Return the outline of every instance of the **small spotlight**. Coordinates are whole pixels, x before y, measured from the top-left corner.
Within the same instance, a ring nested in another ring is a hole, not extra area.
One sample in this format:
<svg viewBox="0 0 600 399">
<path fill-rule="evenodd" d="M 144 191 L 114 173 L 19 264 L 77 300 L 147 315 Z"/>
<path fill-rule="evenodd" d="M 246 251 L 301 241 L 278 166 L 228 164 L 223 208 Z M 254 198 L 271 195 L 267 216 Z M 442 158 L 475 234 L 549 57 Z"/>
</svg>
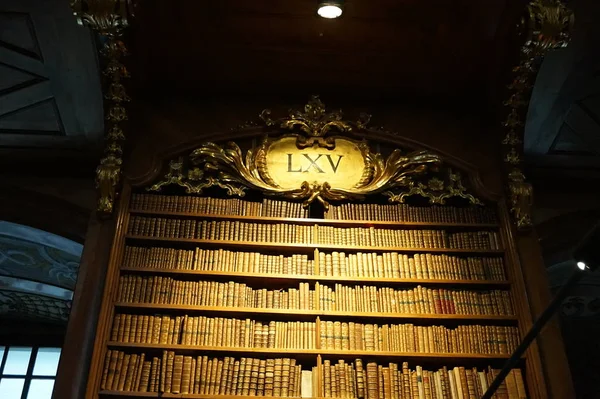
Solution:
<svg viewBox="0 0 600 399">
<path fill-rule="evenodd" d="M 583 270 L 595 271 L 600 265 L 600 221 L 587 233 L 573 252 L 573 257 L 577 262 L 577 267 Z"/>
<path fill-rule="evenodd" d="M 342 14 L 343 10 L 342 8 L 343 2 L 339 0 L 318 0 L 318 7 L 317 11 L 318 15 L 324 18 L 331 19 L 339 18 Z"/>
</svg>

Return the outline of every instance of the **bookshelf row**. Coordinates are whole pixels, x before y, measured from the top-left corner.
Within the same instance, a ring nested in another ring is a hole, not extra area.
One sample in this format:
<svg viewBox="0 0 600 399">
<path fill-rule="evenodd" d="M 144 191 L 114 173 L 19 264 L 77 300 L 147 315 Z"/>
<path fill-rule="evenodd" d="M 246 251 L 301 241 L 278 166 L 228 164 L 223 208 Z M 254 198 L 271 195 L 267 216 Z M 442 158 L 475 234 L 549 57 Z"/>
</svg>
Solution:
<svg viewBox="0 0 600 399">
<path fill-rule="evenodd" d="M 257 217 L 263 217 L 284 216 L 290 218 L 308 218 L 309 214 L 308 209 L 304 209 L 301 202 L 278 201 L 264 198 L 262 202 L 254 201 L 246 201 L 236 198 L 222 198 L 179 196 L 172 196 L 145 194 L 133 194 L 131 202 L 131 208 L 135 210 L 145 210 L 152 211 L 202 213 L 226 215 L 243 215 Z"/>
<path fill-rule="evenodd" d="M 250 222 L 258 220 L 262 223 L 272 224 L 275 223 L 291 223 L 299 225 L 316 225 L 346 227 L 380 227 L 417 229 L 426 228 L 458 230 L 471 230 L 475 229 L 490 230 L 498 230 L 499 227 L 497 223 L 461 223 L 439 222 L 394 221 L 368 220 L 304 218 L 276 217 L 277 216 L 262 217 L 243 215 L 233 215 L 209 213 L 191 213 L 183 211 L 163 211 L 131 209 L 130 212 L 131 215 L 151 217 L 163 217 L 168 218 L 179 217 L 195 219 L 241 221 Z"/>
<path fill-rule="evenodd" d="M 386 205 L 374 204 L 354 204 L 348 203 L 340 205 L 330 205 L 328 211 L 324 213 L 325 219 L 344 220 L 363 220 L 386 221 L 407 221 L 437 223 L 488 223 L 490 224 L 497 223 L 497 219 L 493 211 L 488 208 L 477 206 L 468 207 L 440 206 L 411 206 L 407 204 L 390 204 Z"/>
<path fill-rule="evenodd" d="M 133 353 L 117 350 L 107 350 L 100 387 L 103 395 L 116 395 L 120 392 L 138 392 L 142 394 L 153 392 L 163 397 L 169 394 L 188 394 L 216 396 L 267 397 L 317 397 L 374 399 L 427 398 L 445 399 L 481 397 L 499 370 L 490 367 L 476 368 L 444 366 L 436 370 L 427 370 L 420 366 L 410 369 L 407 362 L 379 363 L 358 358 L 353 361 L 322 359 L 319 355 L 314 366 L 304 366 L 296 359 L 287 357 L 281 358 L 231 357 L 187 356 L 176 351 L 164 350 L 161 355 L 153 356 L 144 352 Z M 527 398 L 521 369 L 513 369 L 496 394 L 496 398 L 520 399 Z"/>
<path fill-rule="evenodd" d="M 161 313 L 174 313 L 179 314 L 183 312 L 207 315 L 238 317 L 246 317 L 250 316 L 261 319 L 274 318 L 285 320 L 293 320 L 312 321 L 315 317 L 357 320 L 368 320 L 372 319 L 389 320 L 402 320 L 406 322 L 420 323 L 420 325 L 446 323 L 454 325 L 458 322 L 465 324 L 481 323 L 485 324 L 512 325 L 517 322 L 517 317 L 510 315 L 473 315 L 451 314 L 420 314 L 398 313 L 329 311 L 317 310 L 283 309 L 250 308 L 240 307 L 227 307 L 205 306 L 161 304 L 136 303 L 116 302 L 113 306 L 126 312 Z"/>
<path fill-rule="evenodd" d="M 416 326 L 412 324 L 387 324 L 383 325 L 321 320 L 317 317 L 313 322 L 294 321 L 290 322 L 257 320 L 199 316 L 144 315 L 119 313 L 114 316 L 110 340 L 114 342 L 129 343 L 179 345 L 209 347 L 257 349 L 262 348 L 294 350 L 295 349 L 319 349 L 361 351 L 427 353 L 481 354 L 511 354 L 518 344 L 519 338 L 518 328 L 509 326 L 463 325 L 453 328 L 442 326 Z"/>
<path fill-rule="evenodd" d="M 262 397 L 459 399 L 481 396 L 501 366 L 521 339 L 504 257 L 504 244 L 495 212 L 485 207 L 424 206 L 367 204 L 332 204 L 327 212 L 302 208 L 300 203 L 271 200 L 253 201 L 188 196 L 132 194 L 118 278 L 113 289 L 113 306 L 107 320 L 103 372 L 97 383 L 99 397 L 153 397 L 219 398 Z M 521 369 L 514 369 L 495 398 L 526 399 Z M 421 365 L 409 370 L 406 360 Z"/>
<path fill-rule="evenodd" d="M 211 354 L 211 356 L 252 356 L 264 358 L 280 355 L 284 353 L 299 360 L 312 363 L 317 356 L 335 357 L 341 359 L 352 360 L 358 357 L 363 357 L 370 360 L 381 361 L 393 361 L 400 358 L 429 365 L 439 365 L 441 361 L 451 360 L 454 364 L 467 365 L 491 364 L 500 365 L 509 358 L 508 354 L 437 353 L 433 352 L 423 353 L 380 351 L 356 351 L 323 349 L 304 349 L 284 350 L 276 348 L 254 348 L 199 346 L 190 346 L 178 344 L 147 344 L 114 342 L 110 341 L 106 343 L 108 348 L 129 351 L 137 351 L 142 350 L 148 353 L 157 353 L 163 350 L 172 350 L 186 355 Z"/>
<path fill-rule="evenodd" d="M 289 223 L 281 223 L 271 224 L 234 221 L 214 221 L 187 219 L 132 216 L 129 223 L 128 234 L 138 236 L 230 241 L 272 242 L 296 244 L 322 244 L 344 246 L 375 246 L 379 247 L 390 246 L 416 248 L 481 249 L 502 250 L 501 240 L 498 232 L 487 231 L 450 232 L 443 230 L 390 229 L 369 227 L 346 228 L 320 225 L 300 225 Z"/>
<path fill-rule="evenodd" d="M 509 292 L 501 290 L 478 291 L 434 289 L 418 286 L 414 289 L 396 290 L 389 287 L 365 286 L 350 287 L 335 283 L 334 288 L 315 282 L 312 290 L 309 283 L 300 283 L 298 288 L 279 289 L 253 288 L 244 283 L 231 282 L 178 280 L 170 277 L 129 275 L 121 275 L 116 301 L 120 302 L 158 304 L 253 308 L 262 309 L 310 310 L 418 314 L 510 315 L 514 314 Z"/>
<path fill-rule="evenodd" d="M 409 254 L 423 253 L 424 251 L 434 254 L 449 254 L 464 255 L 487 256 L 500 256 L 504 255 L 504 250 L 481 249 L 463 248 L 465 249 L 441 248 L 431 248 L 387 246 L 371 246 L 345 245 L 342 248 L 340 245 L 320 244 L 265 242 L 241 241 L 232 241 L 201 239 L 173 238 L 131 235 L 125 235 L 126 240 L 133 245 L 140 245 L 145 244 L 155 246 L 165 246 L 181 248 L 190 248 L 205 247 L 221 249 L 229 249 L 256 250 L 266 252 L 275 252 L 279 254 L 314 254 L 314 250 L 329 251 L 337 251 L 342 250 L 348 253 L 361 252 L 395 252 Z"/>
<path fill-rule="evenodd" d="M 220 281 L 234 280 L 252 285 L 258 282 L 271 285 L 275 284 L 282 287 L 297 284 L 301 282 L 310 282 L 333 283 L 337 282 L 348 283 L 366 283 L 381 286 L 413 286 L 417 285 L 430 286 L 444 286 L 458 288 L 490 289 L 497 288 L 507 288 L 511 283 L 506 280 L 464 280 L 424 279 L 404 279 L 357 277 L 333 277 L 310 275 L 301 275 L 262 273 L 248 273 L 168 269 L 162 269 L 138 267 L 122 267 L 121 271 L 130 275 L 137 274 L 154 275 L 181 276 L 189 278 L 208 278 Z"/>
<path fill-rule="evenodd" d="M 123 265 L 130 268 L 159 268 L 175 270 L 190 270 L 231 272 L 313 276 L 403 279 L 478 280 L 505 281 L 505 273 L 502 259 L 498 257 L 463 257 L 425 253 L 410 255 L 394 252 L 385 252 L 380 254 L 372 252 L 347 253 L 338 251 L 327 253 L 316 250 L 311 260 L 306 254 L 295 254 L 290 256 L 262 254 L 258 252 L 243 252 L 220 249 L 215 250 L 198 248 L 192 250 L 158 247 L 147 247 L 125 246 Z"/>
<path fill-rule="evenodd" d="M 234 198 L 226 199 L 203 197 L 177 196 L 168 196 L 145 194 L 133 194 L 131 205 L 132 210 L 167 212 L 181 212 L 229 215 L 236 216 L 243 215 L 257 217 L 307 218 L 309 214 L 308 210 L 302 208 L 302 204 L 298 202 L 281 201 L 265 199 L 261 202 L 253 201 L 246 201 Z M 496 223 L 497 219 L 493 211 L 488 208 L 476 206 L 468 207 L 438 206 L 411 206 L 407 204 L 345 204 L 341 205 L 330 205 L 329 210 L 323 213 L 324 219 L 349 220 L 361 220 L 382 221 L 446 223 Z"/>
</svg>

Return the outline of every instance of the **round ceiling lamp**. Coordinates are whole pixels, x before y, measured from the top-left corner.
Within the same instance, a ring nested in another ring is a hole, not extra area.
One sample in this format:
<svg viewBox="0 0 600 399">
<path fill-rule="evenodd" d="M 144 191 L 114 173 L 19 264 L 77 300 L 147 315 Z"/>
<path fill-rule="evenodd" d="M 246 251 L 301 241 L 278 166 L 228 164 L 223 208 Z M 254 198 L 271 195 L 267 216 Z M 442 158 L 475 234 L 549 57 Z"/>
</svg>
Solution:
<svg viewBox="0 0 600 399">
<path fill-rule="evenodd" d="M 318 6 L 317 11 L 318 15 L 324 18 L 330 19 L 334 19 L 340 17 L 343 11 L 342 7 L 344 2 L 340 0 L 318 0 Z"/>
</svg>

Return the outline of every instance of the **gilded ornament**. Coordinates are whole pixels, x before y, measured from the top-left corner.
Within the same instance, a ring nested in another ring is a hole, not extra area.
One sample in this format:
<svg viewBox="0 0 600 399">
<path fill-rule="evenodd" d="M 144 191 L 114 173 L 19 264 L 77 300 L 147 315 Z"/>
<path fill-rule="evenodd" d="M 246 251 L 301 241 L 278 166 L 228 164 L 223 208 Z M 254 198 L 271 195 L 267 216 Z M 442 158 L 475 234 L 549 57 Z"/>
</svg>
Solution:
<svg viewBox="0 0 600 399">
<path fill-rule="evenodd" d="M 514 147 L 510 149 L 510 150 L 506 155 L 504 161 L 512 165 L 516 165 L 520 163 L 521 161 L 520 157 L 515 148 Z"/>
<path fill-rule="evenodd" d="M 236 187 L 228 184 L 224 184 L 213 176 L 205 175 L 205 171 L 198 168 L 192 168 L 186 175 L 183 170 L 183 158 L 179 157 L 178 160 L 172 160 L 169 164 L 169 170 L 163 180 L 147 188 L 147 191 L 161 191 L 162 188 L 169 185 L 176 185 L 185 188 L 185 193 L 201 195 L 203 190 L 210 187 L 217 186 L 225 190 L 229 196 L 244 197 L 246 188 L 244 187 Z"/>
<path fill-rule="evenodd" d="M 84 26 L 88 26 L 103 36 L 120 35 L 124 29 L 128 26 L 128 18 L 133 15 L 134 1 L 130 0 L 71 0 L 71 6 L 79 24 Z"/>
<path fill-rule="evenodd" d="M 544 51 L 568 46 L 570 34 L 574 20 L 573 12 L 568 8 L 559 0 L 534 0 L 528 5 L 529 21 L 529 36 L 524 46 L 534 48 L 539 51 Z"/>
<path fill-rule="evenodd" d="M 108 120 L 115 123 L 121 122 L 128 119 L 126 109 L 122 106 L 118 104 L 115 105 L 111 107 L 110 108 L 108 114 L 106 118 Z"/>
<path fill-rule="evenodd" d="M 111 153 L 102 158 L 99 165 L 96 170 L 96 185 L 99 190 L 98 211 L 104 214 L 111 214 L 113 211 L 113 206 L 116 195 L 116 188 L 121 176 L 121 170 L 122 160 Z"/>
<path fill-rule="evenodd" d="M 436 177 L 431 179 L 426 183 L 418 181 L 411 181 L 408 185 L 408 190 L 397 193 L 390 191 L 382 193 L 388 197 L 388 202 L 393 203 L 405 203 L 407 198 L 414 195 L 418 195 L 428 199 L 430 204 L 437 204 L 441 205 L 445 204 L 447 199 L 455 197 L 466 199 L 470 203 L 476 205 L 484 205 L 481 201 L 472 195 L 468 193 L 462 182 L 460 173 L 453 173 L 451 169 L 448 169 L 444 180 Z"/>
<path fill-rule="evenodd" d="M 517 168 L 513 168 L 509 174 L 509 187 L 510 193 L 511 211 L 514 215 L 517 226 L 520 229 L 525 229 L 532 226 L 531 214 L 531 210 L 533 202 L 533 189 L 530 183 L 526 182 L 524 174 Z"/>
<path fill-rule="evenodd" d="M 513 80 L 509 87 L 511 94 L 508 100 L 503 104 L 509 108 L 508 116 L 502 125 L 507 129 L 506 136 L 501 143 L 509 147 L 503 161 L 511 166 L 509 177 L 509 189 L 512 205 L 511 209 L 518 228 L 525 229 L 531 226 L 530 212 L 532 193 L 532 186 L 525 181 L 525 177 L 518 169 L 512 168 L 521 162 L 519 152 L 522 139 L 524 121 L 520 117 L 526 113 L 531 96 L 531 90 L 535 81 L 539 67 L 548 51 L 568 45 L 570 33 L 574 20 L 572 11 L 565 6 L 560 0 L 535 0 L 530 2 L 527 8 L 527 14 L 521 24 L 526 37 L 525 43 L 521 48 L 521 59 L 519 65 L 513 68 Z"/>
<path fill-rule="evenodd" d="M 503 103 L 505 104 L 503 105 L 508 106 L 514 109 L 525 106 L 527 103 L 525 99 L 523 97 L 523 93 L 520 91 L 516 91 L 515 93 L 510 96 L 509 100 Z"/>
<path fill-rule="evenodd" d="M 343 121 L 341 111 L 326 112 L 324 104 L 314 95 L 302 111 L 290 111 L 288 116 L 280 119 L 272 119 L 270 110 L 264 109 L 260 116 L 266 126 L 274 128 L 279 132 L 264 137 L 260 144 L 244 153 L 236 143 L 228 142 L 223 145 L 210 142 L 195 149 L 188 157 L 170 161 L 168 171 L 162 180 L 149 187 L 148 191 L 161 191 L 165 186 L 174 185 L 184 187 L 187 193 L 201 194 L 204 188 L 217 186 L 225 190 L 228 195 L 243 197 L 247 190 L 257 190 L 266 195 L 301 201 L 305 207 L 317 200 L 327 209 L 330 201 L 353 200 L 362 200 L 368 195 L 381 194 L 388 196 L 390 202 L 404 202 L 406 197 L 417 194 L 429 198 L 431 203 L 443 203 L 449 197 L 462 197 L 474 204 L 482 203 L 468 192 L 462 183 L 460 175 L 448 169 L 445 176 L 437 176 L 442 162 L 441 157 L 428 151 L 405 152 L 400 149 L 393 150 L 387 157 L 371 151 L 366 141 L 355 140 L 345 136 L 350 132 L 368 133 L 364 130 L 371 117 L 363 112 L 357 122 Z"/>
<path fill-rule="evenodd" d="M 333 187 L 329 182 L 305 181 L 295 188 L 282 187 L 274 182 L 264 167 L 264 157 L 272 141 L 266 139 L 259 148 L 254 150 L 248 150 L 245 157 L 238 145 L 230 141 L 224 148 L 214 143 L 208 143 L 192 152 L 190 158 L 193 165 L 204 165 L 204 170 L 210 170 L 216 173 L 216 178 L 223 183 L 238 187 L 245 187 L 261 191 L 267 194 L 297 200 L 304 200 L 305 207 L 315 200 L 321 202 L 326 208 L 330 200 L 362 199 L 369 194 L 373 194 L 401 186 L 407 186 L 412 177 L 423 174 L 427 171 L 430 164 L 438 164 L 442 161 L 438 156 L 424 151 L 419 151 L 404 155 L 396 148 L 388 158 L 384 160 L 381 154 L 374 154 L 369 151 L 364 156 L 368 171 L 368 179 L 361 178 L 357 186 L 349 189 L 345 188 Z"/>
<path fill-rule="evenodd" d="M 120 140 L 125 140 L 125 135 L 124 137 L 123 131 L 121 127 L 117 125 L 113 125 L 110 129 L 107 134 L 107 140 L 115 141 Z"/>
<path fill-rule="evenodd" d="M 443 181 L 437 178 L 433 178 L 428 181 L 428 188 L 434 191 L 440 191 L 443 189 L 444 185 Z"/>
<path fill-rule="evenodd" d="M 126 102 L 130 101 L 130 97 L 125 93 L 125 88 L 122 84 L 117 82 L 118 83 L 110 83 L 108 92 L 105 96 L 106 99 L 112 101 L 119 103 L 120 102 Z"/>
<path fill-rule="evenodd" d="M 502 142 L 502 144 L 507 145 L 514 146 L 522 143 L 522 141 L 514 130 L 510 130 L 505 137 Z"/>
<path fill-rule="evenodd" d="M 365 113 L 361 113 L 358 121 L 354 123 L 342 120 L 342 110 L 330 112 L 326 112 L 325 106 L 318 96 L 313 95 L 302 111 L 296 110 L 290 110 L 287 117 L 276 119 L 271 118 L 272 110 L 266 109 L 261 112 L 260 117 L 266 126 L 270 127 L 275 126 L 285 130 L 298 131 L 303 133 L 308 137 L 300 136 L 303 140 L 299 142 L 299 146 L 311 146 L 316 142 L 325 147 L 331 147 L 331 140 L 324 140 L 318 139 L 325 136 L 331 132 L 344 133 L 349 133 L 355 129 L 364 129 L 370 120 L 371 116 Z"/>
<path fill-rule="evenodd" d="M 120 123 L 127 120 L 127 111 L 120 103 L 131 101 L 120 79 L 129 78 L 129 73 L 121 61 L 122 57 L 128 54 L 125 44 L 121 39 L 124 30 L 128 25 L 135 3 L 131 0 L 75 0 L 70 3 L 79 24 L 89 27 L 102 37 L 102 46 L 99 50 L 104 66 L 102 74 L 106 77 L 103 86 L 107 103 L 105 107 L 106 131 L 106 141 L 105 154 L 96 170 L 96 181 L 99 197 L 97 210 L 102 215 L 112 214 L 117 193 L 117 188 L 120 182 L 122 161 L 121 156 L 123 151 L 119 141 L 123 141 L 125 137 Z"/>
<path fill-rule="evenodd" d="M 521 120 L 519 113 L 516 108 L 512 108 L 504 123 L 503 124 L 504 126 L 511 129 L 515 129 L 523 126 L 523 122 Z"/>
<path fill-rule="evenodd" d="M 118 155 L 120 156 L 121 155 L 123 151 L 121 146 L 118 142 L 112 141 L 108 144 L 107 143 L 106 152 L 108 152 L 110 154 Z"/>
</svg>

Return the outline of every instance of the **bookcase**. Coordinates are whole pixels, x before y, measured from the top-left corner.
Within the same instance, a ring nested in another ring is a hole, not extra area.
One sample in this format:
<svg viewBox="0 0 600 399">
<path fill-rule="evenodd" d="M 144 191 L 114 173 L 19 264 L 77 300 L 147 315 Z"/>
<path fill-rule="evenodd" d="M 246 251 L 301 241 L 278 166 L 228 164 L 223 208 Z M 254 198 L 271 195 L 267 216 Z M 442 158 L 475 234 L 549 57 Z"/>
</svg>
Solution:
<svg viewBox="0 0 600 399">
<path fill-rule="evenodd" d="M 299 202 L 262 198 L 251 200 L 178 194 L 166 195 L 126 189 L 121 202 L 121 217 L 115 238 L 106 290 L 108 298 L 102 311 L 104 323 L 96 340 L 95 367 L 92 371 L 94 397 L 267 397 L 398 398 L 479 398 L 517 344 L 522 333 L 518 302 L 522 298 L 513 283 L 514 271 L 505 252 L 505 238 L 495 206 L 414 206 L 405 204 L 351 203 L 331 204 L 327 211 L 307 209 Z M 526 392 L 526 360 L 521 367 L 512 371 L 496 398 L 536 397 Z"/>
</svg>

